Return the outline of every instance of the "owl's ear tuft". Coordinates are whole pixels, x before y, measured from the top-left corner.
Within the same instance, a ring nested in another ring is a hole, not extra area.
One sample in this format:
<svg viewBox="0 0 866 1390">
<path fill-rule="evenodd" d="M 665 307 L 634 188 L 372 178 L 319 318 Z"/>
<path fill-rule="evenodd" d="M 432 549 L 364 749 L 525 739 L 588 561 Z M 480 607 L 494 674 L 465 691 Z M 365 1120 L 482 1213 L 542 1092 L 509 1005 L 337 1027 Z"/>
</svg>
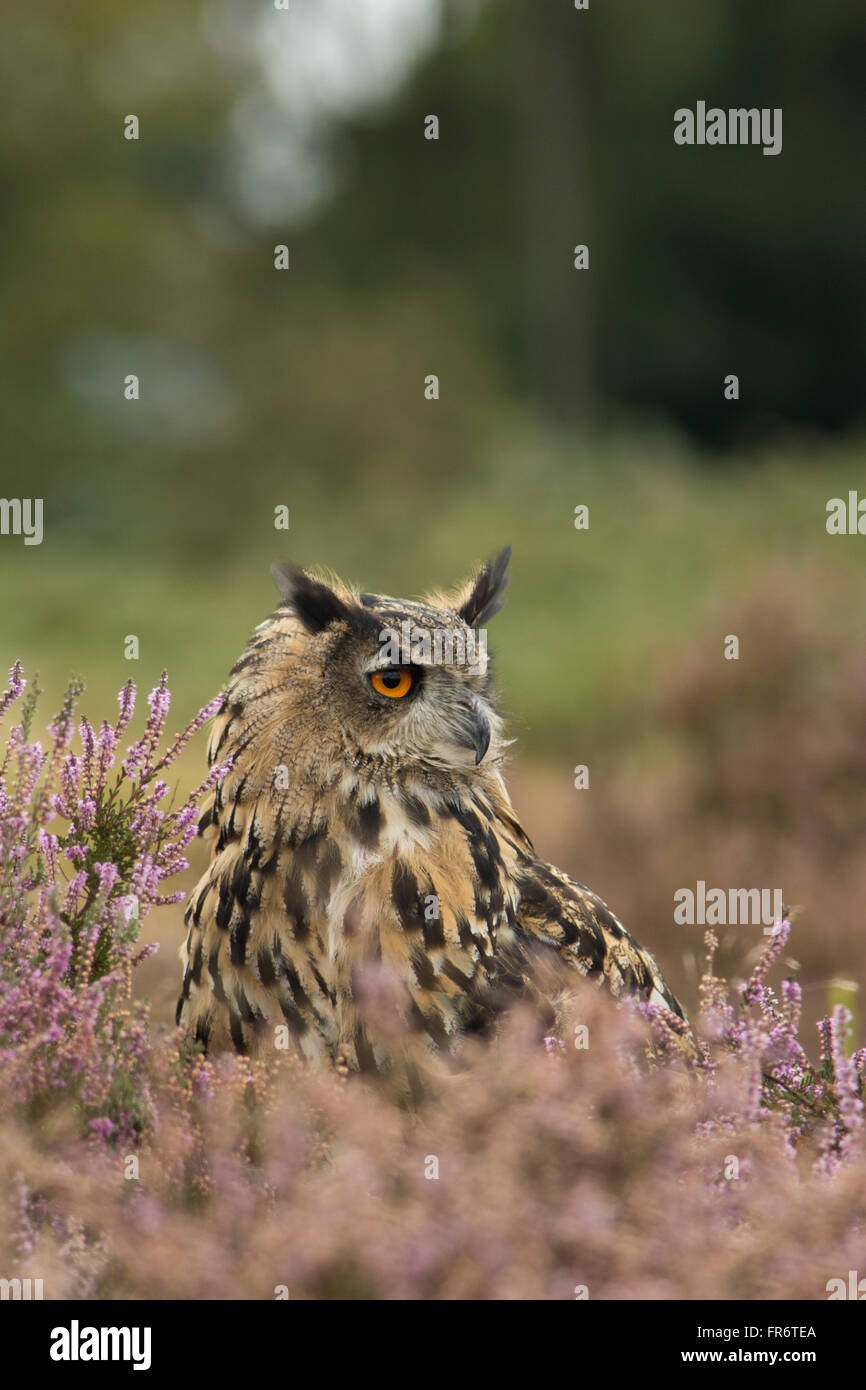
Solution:
<svg viewBox="0 0 866 1390">
<path fill-rule="evenodd" d="M 503 606 L 505 601 L 504 594 L 510 580 L 507 570 L 511 555 L 511 547 L 507 546 L 492 560 L 484 564 L 466 590 L 458 598 L 457 614 L 472 628 L 489 621 Z"/>
<path fill-rule="evenodd" d="M 290 564 L 272 564 L 271 574 L 282 596 L 284 604 L 292 607 L 308 631 L 313 635 L 322 631 L 334 621 L 350 619 L 350 610 L 334 591 L 325 584 L 313 578 L 300 569 Z"/>
</svg>

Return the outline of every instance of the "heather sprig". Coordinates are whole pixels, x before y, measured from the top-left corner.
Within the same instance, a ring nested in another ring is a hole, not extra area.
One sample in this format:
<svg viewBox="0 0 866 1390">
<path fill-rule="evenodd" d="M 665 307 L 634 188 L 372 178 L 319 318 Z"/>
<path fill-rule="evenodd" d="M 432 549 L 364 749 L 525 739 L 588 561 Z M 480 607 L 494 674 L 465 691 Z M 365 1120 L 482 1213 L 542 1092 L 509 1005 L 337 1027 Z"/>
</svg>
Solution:
<svg viewBox="0 0 866 1390">
<path fill-rule="evenodd" d="M 844 1048 L 852 1015 L 839 1005 L 818 1024 L 821 1057 L 817 1068 L 811 1063 L 799 1037 L 802 1005 L 801 989 L 797 980 L 783 979 L 778 991 L 767 983 L 769 974 L 780 959 L 790 936 L 791 921 L 784 917 L 775 927 L 748 980 L 737 985 L 738 1003 L 731 1003 L 727 983 L 713 974 L 713 958 L 718 942 L 713 932 L 706 932 L 708 959 L 701 985 L 702 1014 L 701 1027 L 714 1044 L 709 1070 L 718 1065 L 719 1056 L 733 1056 L 752 1076 L 747 1114 L 756 1121 L 782 1115 L 788 1140 L 795 1147 L 806 1138 L 814 1139 L 829 1165 L 849 1147 L 851 1133 L 862 1124 L 863 1075 L 856 1056 L 847 1057 Z"/>
<path fill-rule="evenodd" d="M 73 682 L 48 730 L 48 746 L 30 738 L 38 691 L 29 686 L 17 662 L 0 703 L 0 723 L 18 714 L 18 721 L 9 728 L 0 764 L 0 1056 L 9 1093 L 33 1111 L 50 1105 L 52 1095 L 74 1101 L 94 1137 L 132 1139 L 152 1121 L 147 1074 L 149 1045 L 147 1008 L 131 1002 L 132 971 L 157 948 L 137 945 L 142 921 L 154 906 L 178 901 L 182 894 L 162 892 L 162 882 L 188 867 L 184 851 L 196 832 L 197 802 L 227 772 L 227 765 L 216 767 L 178 810 L 165 803 L 171 787 L 163 777 L 189 739 L 214 713 L 220 701 L 211 701 L 161 755 L 159 747 L 170 701 L 165 672 L 149 697 L 150 713 L 143 733 L 117 765 L 121 740 L 135 712 L 135 686 L 129 681 L 119 694 L 118 720 L 95 729 L 86 716 L 75 717 L 82 684 Z"/>
</svg>

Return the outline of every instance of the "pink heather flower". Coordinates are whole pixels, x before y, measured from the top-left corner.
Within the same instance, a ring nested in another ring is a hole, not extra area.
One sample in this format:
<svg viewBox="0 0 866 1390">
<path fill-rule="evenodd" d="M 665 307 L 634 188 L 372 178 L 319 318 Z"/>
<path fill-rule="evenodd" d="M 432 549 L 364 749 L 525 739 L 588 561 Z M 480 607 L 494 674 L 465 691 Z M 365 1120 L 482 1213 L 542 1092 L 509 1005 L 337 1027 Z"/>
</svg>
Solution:
<svg viewBox="0 0 866 1390">
<path fill-rule="evenodd" d="M 23 676 L 21 663 L 16 661 L 8 672 L 9 689 L 0 697 L 0 720 L 4 717 L 7 710 L 23 693 L 27 686 L 27 682 Z"/>
<path fill-rule="evenodd" d="M 144 778 L 152 773 L 151 758 L 160 738 L 170 707 L 170 694 L 167 687 L 167 673 L 163 671 L 158 685 L 151 690 L 148 696 L 149 713 L 142 738 L 136 743 L 130 746 L 122 765 L 125 775 L 131 778 Z M 122 724 L 125 709 L 129 708 L 129 699 L 123 690 L 120 697 L 121 713 L 118 730 Z"/>
<path fill-rule="evenodd" d="M 110 1119 L 106 1117 L 99 1117 L 91 1120 L 89 1128 L 94 1137 L 104 1140 L 110 1139 L 115 1131 L 116 1127 L 115 1123 Z"/>
<path fill-rule="evenodd" d="M 744 996 L 746 1001 L 759 998 L 768 972 L 781 955 L 790 935 L 791 923 L 789 919 L 782 919 L 775 925 L 773 933 L 746 986 Z"/>
<path fill-rule="evenodd" d="M 124 929 L 139 918 L 139 899 L 133 894 L 126 894 L 116 899 L 115 904 L 118 926 Z"/>
<path fill-rule="evenodd" d="M 98 877 L 99 881 L 100 891 L 107 896 L 118 880 L 119 876 L 119 870 L 115 864 L 108 862 L 104 863 L 96 862 L 93 867 Z"/>
<path fill-rule="evenodd" d="M 802 1006 L 802 990 L 799 982 L 787 979 L 782 982 L 781 993 L 786 1006 L 786 1015 L 789 1028 L 792 1033 L 796 1033 L 799 1029 Z"/>
<path fill-rule="evenodd" d="M 211 768 L 207 776 L 192 795 L 188 804 L 197 803 L 206 793 L 215 788 L 217 784 L 225 778 L 233 765 L 233 761 L 230 757 L 224 762 Z"/>
<path fill-rule="evenodd" d="M 79 791 L 83 767 L 83 759 L 70 753 L 64 760 L 60 768 L 59 777 L 61 795 L 54 798 L 55 808 L 60 814 L 67 818 L 71 818 L 74 806 L 79 798 Z"/>
<path fill-rule="evenodd" d="M 82 778 L 84 787 L 88 793 L 92 790 L 94 783 L 94 765 L 96 745 L 95 737 L 91 726 L 84 716 L 79 722 L 79 734 L 84 749 L 83 768 Z"/>
<path fill-rule="evenodd" d="M 846 1142 L 854 1131 L 862 1126 L 864 1105 L 859 1095 L 859 1086 L 856 1067 L 845 1054 L 845 1042 L 852 1017 L 851 1013 L 841 1005 L 836 1005 L 828 1022 L 828 1038 L 830 1055 L 832 1059 L 834 1080 L 839 1112 L 839 1126 L 844 1136 L 842 1142 Z"/>
<path fill-rule="evenodd" d="M 118 731 L 104 720 L 96 739 L 98 758 L 99 783 L 103 786 L 106 773 L 114 766 L 115 756 L 118 743 Z"/>
<path fill-rule="evenodd" d="M 217 696 L 202 708 L 184 732 L 177 736 L 164 757 L 156 766 L 158 768 L 171 763 L 194 735 L 220 710 L 223 702 L 223 696 Z"/>
<path fill-rule="evenodd" d="M 823 1069 L 824 1064 L 832 1059 L 833 1049 L 833 1042 L 831 1025 L 831 1021 L 829 1017 L 824 1017 L 816 1025 L 818 1030 L 820 1043 L 820 1060 Z"/>
<path fill-rule="evenodd" d="M 132 680 L 129 680 L 119 693 L 117 698 L 120 712 L 115 728 L 115 733 L 118 741 L 130 722 L 135 710 L 136 700 L 136 688 Z"/>
<path fill-rule="evenodd" d="M 49 833 L 40 827 L 37 833 L 37 848 L 45 857 L 49 874 L 53 879 L 56 875 L 59 841 L 57 836 Z"/>
<path fill-rule="evenodd" d="M 124 763 L 124 769 L 129 776 L 137 775 L 141 776 L 149 774 L 151 757 L 159 741 L 170 707 L 171 698 L 167 685 L 167 673 L 163 671 L 158 685 L 151 690 L 148 696 L 149 713 L 142 739 L 128 750 L 127 758 Z"/>
</svg>

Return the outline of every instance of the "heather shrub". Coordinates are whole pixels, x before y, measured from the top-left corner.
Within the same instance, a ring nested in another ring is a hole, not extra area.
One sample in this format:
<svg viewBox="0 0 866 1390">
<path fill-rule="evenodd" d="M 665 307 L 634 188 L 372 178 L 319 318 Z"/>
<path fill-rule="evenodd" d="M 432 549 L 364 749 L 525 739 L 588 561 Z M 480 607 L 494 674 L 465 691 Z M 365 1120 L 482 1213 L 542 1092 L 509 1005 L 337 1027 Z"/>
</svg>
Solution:
<svg viewBox="0 0 866 1390">
<path fill-rule="evenodd" d="M 163 808 L 170 787 L 163 776 L 187 741 L 215 711 L 217 701 L 207 707 L 161 757 L 158 749 L 170 702 L 165 676 L 148 697 L 149 711 L 142 737 L 128 748 L 116 769 L 120 744 L 134 713 L 136 693 L 131 681 L 120 691 L 118 720 L 95 730 L 84 716 L 75 719 L 80 685 L 71 685 L 60 712 L 48 727 L 49 745 L 30 739 L 38 691 L 30 690 L 17 663 L 0 704 L 0 721 L 19 716 L 8 732 L 0 770 L 0 1053 L 6 1094 L 35 1118 L 59 1098 L 74 1106 L 88 1132 L 130 1144 L 153 1120 L 147 1073 L 149 1041 L 146 1008 L 132 1001 L 131 972 L 156 946 L 136 947 L 140 922 L 155 905 L 179 900 L 181 893 L 160 894 L 162 881 L 187 866 L 183 851 L 195 833 L 197 797 L 224 771 L 216 768 L 199 790 L 177 811 Z"/>
<path fill-rule="evenodd" d="M 34 699 L 16 665 L 0 709 L 9 729 L 0 775 L 0 1190 L 0 1261 L 7 1277 L 42 1277 L 47 1297 L 154 1298 L 826 1298 L 828 1282 L 866 1265 L 866 1134 L 863 1122 L 864 1050 L 851 1052 L 850 1016 L 839 1006 L 821 1021 L 814 1042 L 803 1035 L 800 984 L 778 976 L 787 956 L 790 921 L 779 922 L 746 981 L 730 984 L 717 973 L 715 937 L 706 935 L 694 1053 L 683 1048 L 663 1010 L 614 1001 L 578 980 L 559 1035 L 541 1038 L 532 1015 L 516 1009 L 490 1044 L 467 1041 L 457 1064 L 434 1063 L 431 1099 L 415 1114 L 400 1109 L 359 1078 L 311 1070 L 277 1051 L 268 1060 L 206 1059 L 131 1001 L 130 980 L 143 955 L 138 930 L 152 907 L 178 900 L 162 886 L 184 863 L 202 789 L 172 810 L 165 772 L 214 709 L 213 702 L 161 753 L 169 700 L 165 678 L 151 694 L 144 732 L 121 756 L 120 747 L 134 714 L 134 689 L 124 687 L 117 721 L 96 731 L 75 709 L 79 692 L 72 689 L 43 746 L 33 739 Z"/>
</svg>

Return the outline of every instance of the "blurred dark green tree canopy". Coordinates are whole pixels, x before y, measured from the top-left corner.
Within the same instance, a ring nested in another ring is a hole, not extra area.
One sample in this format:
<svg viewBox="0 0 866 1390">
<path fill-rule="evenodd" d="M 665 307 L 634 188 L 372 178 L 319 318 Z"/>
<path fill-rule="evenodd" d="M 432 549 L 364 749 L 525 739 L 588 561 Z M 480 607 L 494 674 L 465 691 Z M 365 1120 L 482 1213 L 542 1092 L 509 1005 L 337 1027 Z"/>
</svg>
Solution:
<svg viewBox="0 0 866 1390">
<path fill-rule="evenodd" d="M 791 0 L 783 16 L 743 0 L 704 7 L 677 0 L 657 6 L 614 0 L 582 14 L 558 0 L 492 0 L 475 7 L 446 6 L 427 46 L 417 36 L 401 82 L 384 83 L 382 100 L 332 102 L 299 128 L 298 105 L 277 100 L 260 61 L 279 25 L 294 25 L 295 61 L 303 71 L 308 6 L 301 0 L 284 16 L 247 2 L 173 6 L 162 0 L 121 7 L 93 0 L 70 7 L 51 1 L 17 16 L 2 64 L 4 414 L 7 449 L 28 455 L 37 476 L 113 475 L 120 448 L 169 478 L 199 453 L 218 478 L 242 446 L 267 473 L 289 435 L 311 468 L 350 475 L 359 456 L 376 460 L 387 477 L 391 452 L 458 473 L 503 394 L 526 400 L 554 419 L 603 421 L 629 410 L 671 416 L 704 442 L 731 443 L 782 422 L 837 430 L 862 417 L 866 291 L 862 154 L 866 138 L 866 11 L 858 0 Z M 772 159 L 753 148 L 682 148 L 673 142 L 673 111 L 700 98 L 717 105 L 782 107 L 784 151 Z M 136 355 L 166 364 L 159 413 L 139 434 L 116 400 L 105 400 L 113 360 Z M 460 379 L 464 403 L 444 402 L 435 445 L 402 403 L 432 360 L 443 378 Z M 328 190 L 301 212 L 290 187 L 307 162 Z M 272 245 L 291 243 L 293 272 L 275 280 Z M 741 378 L 741 402 L 733 412 L 720 385 L 729 371 Z M 141 118 L 140 141 L 122 139 L 122 117 L 132 110 Z M 423 141 L 422 121 L 429 111 L 441 119 L 440 141 Z M 572 246 L 590 245 L 590 273 L 573 270 Z M 309 88 L 315 91 L 321 47 L 309 42 Z M 243 185 L 257 159 L 259 196 L 250 203 Z M 438 7 L 416 0 L 419 17 Z"/>
</svg>

